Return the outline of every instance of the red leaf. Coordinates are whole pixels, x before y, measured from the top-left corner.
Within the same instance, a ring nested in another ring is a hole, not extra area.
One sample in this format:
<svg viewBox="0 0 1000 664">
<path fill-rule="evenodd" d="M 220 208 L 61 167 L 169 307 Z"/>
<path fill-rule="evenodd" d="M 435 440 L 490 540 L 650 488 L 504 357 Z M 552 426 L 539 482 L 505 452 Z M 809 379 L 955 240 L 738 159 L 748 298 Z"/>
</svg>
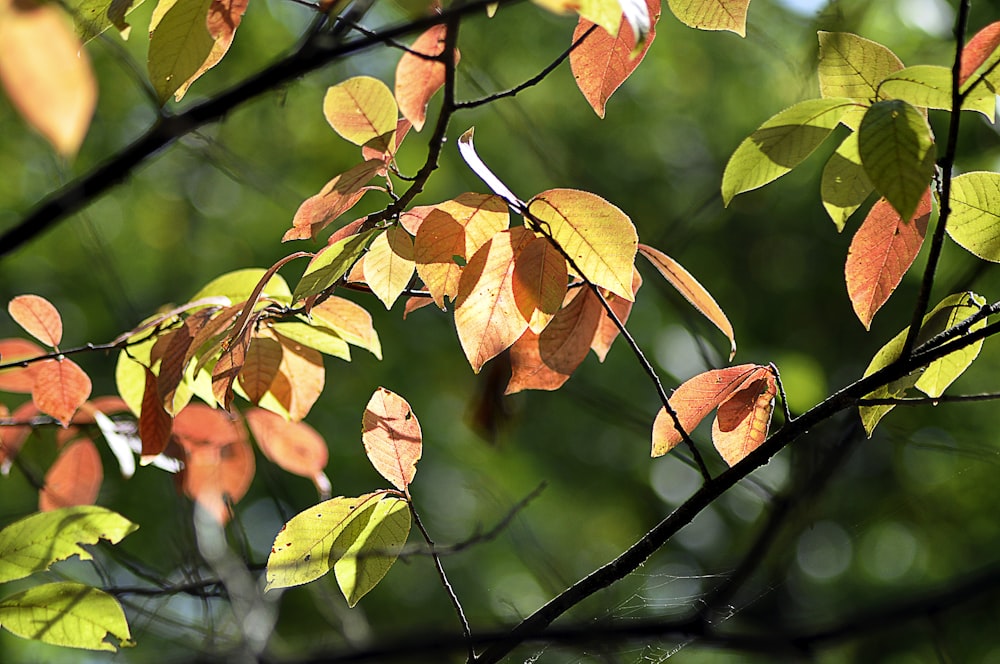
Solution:
<svg viewBox="0 0 1000 664">
<path fill-rule="evenodd" d="M 642 60 L 655 37 L 655 27 L 661 13 L 660 0 L 646 0 L 650 19 L 650 28 L 645 44 L 638 54 L 632 55 L 637 41 L 628 20 L 622 20 L 617 36 L 611 36 L 605 29 L 594 29 L 580 45 L 570 53 L 570 63 L 577 85 L 598 116 L 604 118 L 606 102 L 614 92 L 632 73 Z M 574 43 L 595 24 L 581 17 L 573 35 Z"/>
<path fill-rule="evenodd" d="M 416 463 L 420 459 L 422 450 L 422 438 L 419 424 L 408 403 L 401 397 L 380 386 L 370 399 L 363 416 L 363 428 L 362 437 L 367 456 L 378 472 L 400 490 L 406 492 L 416 472 Z"/>
<path fill-rule="evenodd" d="M 84 403 L 91 393 L 92 384 L 87 374 L 72 360 L 65 358 L 58 361 L 46 361 L 38 372 L 32 395 L 33 401 L 39 409 L 61 422 L 64 426 L 68 426 L 76 410 Z"/>
<path fill-rule="evenodd" d="M 981 66 L 990 58 L 1000 45 L 1000 20 L 987 26 L 975 34 L 963 48 L 960 72 L 960 83 L 964 84 L 975 72 Z"/>
<path fill-rule="evenodd" d="M 749 382 L 720 405 L 713 427 L 712 437 L 714 445 L 729 466 L 735 465 L 763 443 L 766 438 L 777 389 L 773 374 L 763 369 L 764 375 Z"/>
<path fill-rule="evenodd" d="M 320 231 L 355 205 L 367 191 L 380 188 L 376 186 L 367 186 L 368 182 L 385 169 L 385 161 L 370 159 L 335 177 L 326 184 L 319 193 L 309 198 L 300 205 L 293 219 L 293 226 L 282 236 L 282 242 L 299 239 L 314 239 Z"/>
<path fill-rule="evenodd" d="M 30 394 L 33 388 L 38 370 L 42 364 L 37 362 L 24 366 L 0 371 L 0 391 Z M 41 347 L 28 340 L 15 338 L 0 340 L 0 364 L 9 364 L 22 360 L 41 356 L 46 353 Z"/>
<path fill-rule="evenodd" d="M 855 312 L 866 329 L 870 329 L 872 318 L 896 288 L 915 259 L 922 245 L 931 211 L 931 193 L 929 188 L 919 203 L 913 218 L 907 222 L 903 222 L 900 216 L 884 198 L 876 202 L 852 240 L 847 257 L 845 271 L 848 294 Z"/>
<path fill-rule="evenodd" d="M 43 488 L 39 494 L 39 511 L 47 511 L 70 506 L 95 504 L 103 478 L 103 469 L 98 450 L 89 438 L 79 438 L 66 446 L 46 474 Z"/>
<path fill-rule="evenodd" d="M 413 127 L 419 132 L 425 123 L 427 106 L 431 97 L 443 86 L 445 79 L 445 64 L 440 61 L 422 58 L 407 51 L 401 58 L 396 70 L 395 95 L 401 114 L 412 123 Z M 446 24 L 438 24 L 420 35 L 410 47 L 412 51 L 430 56 L 440 56 L 445 50 Z M 456 48 L 454 60 L 455 64 L 460 60 L 460 54 Z"/>
<path fill-rule="evenodd" d="M 166 409 L 168 413 L 175 413 L 174 400 L 178 387 L 183 379 L 187 364 L 189 360 L 188 355 L 192 345 L 201 329 L 208 325 L 213 313 L 211 309 L 203 309 L 186 318 L 181 327 L 171 333 L 170 341 L 163 352 L 157 379 L 157 391 L 162 399 L 161 407 Z"/>
<path fill-rule="evenodd" d="M 251 339 L 251 332 L 253 324 L 244 327 L 242 334 L 237 338 L 229 340 L 229 345 L 223 351 L 212 372 L 212 391 L 219 405 L 225 410 L 229 410 L 234 396 L 232 385 L 244 366 Z"/>
<path fill-rule="evenodd" d="M 328 450 L 325 442 L 318 432 L 307 424 L 300 422 L 290 422 L 278 415 L 266 410 L 255 408 L 244 413 L 248 425 L 261 450 L 268 459 L 288 472 L 308 478 L 313 479 L 322 473 L 328 461 Z"/>
<path fill-rule="evenodd" d="M 602 307 L 602 316 L 590 348 L 595 352 L 600 362 L 604 362 L 612 344 L 621 331 L 608 314 Z M 619 321 L 623 324 L 627 322 L 633 303 L 613 293 L 605 292 L 605 297 L 609 305 L 616 315 Z M 634 297 L 642 284 L 642 279 L 638 270 L 634 270 L 632 288 Z"/>
<path fill-rule="evenodd" d="M 13 319 L 30 334 L 43 343 L 50 346 L 55 347 L 60 343 L 63 331 L 61 318 L 55 307 L 47 299 L 34 295 L 24 295 L 13 298 L 8 305 L 8 311 Z"/>
<path fill-rule="evenodd" d="M 163 400 L 158 390 L 158 383 L 157 378 L 149 369 L 144 367 L 145 373 L 145 386 L 138 425 L 138 431 L 142 443 L 141 456 L 146 457 L 153 457 L 163 452 L 166 448 L 170 438 L 172 426 L 172 419 L 163 406 Z"/>
</svg>

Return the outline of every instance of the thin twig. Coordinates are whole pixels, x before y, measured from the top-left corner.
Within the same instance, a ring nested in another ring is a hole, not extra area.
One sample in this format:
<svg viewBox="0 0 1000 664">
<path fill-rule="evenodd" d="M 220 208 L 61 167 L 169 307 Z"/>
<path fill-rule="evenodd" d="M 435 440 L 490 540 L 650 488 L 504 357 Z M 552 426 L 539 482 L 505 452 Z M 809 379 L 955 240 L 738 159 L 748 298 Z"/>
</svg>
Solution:
<svg viewBox="0 0 1000 664">
<path fill-rule="evenodd" d="M 793 420 L 784 387 L 777 367 L 772 361 L 768 365 L 773 375 L 774 375 L 783 409 L 784 423 L 785 426 Z"/>
<path fill-rule="evenodd" d="M 858 400 L 858 405 L 867 406 L 886 405 L 909 406 L 936 405 L 940 403 L 956 403 L 990 401 L 1000 399 L 1000 393 L 979 393 L 981 394 L 958 395 L 942 395 L 938 397 L 914 397 L 892 398 L 863 398 Z"/>
</svg>

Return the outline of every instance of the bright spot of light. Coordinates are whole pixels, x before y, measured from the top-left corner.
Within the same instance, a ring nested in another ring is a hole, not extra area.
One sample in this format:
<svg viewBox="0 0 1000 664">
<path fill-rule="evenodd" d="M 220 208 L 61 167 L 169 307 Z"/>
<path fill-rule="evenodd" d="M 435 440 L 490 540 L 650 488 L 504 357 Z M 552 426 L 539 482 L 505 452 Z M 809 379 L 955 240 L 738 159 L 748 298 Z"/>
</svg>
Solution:
<svg viewBox="0 0 1000 664">
<path fill-rule="evenodd" d="M 828 4 L 828 0 L 779 0 L 780 4 L 789 10 L 803 16 L 810 17 L 814 16 Z"/>
<path fill-rule="evenodd" d="M 943 0 L 896 0 L 896 12 L 901 22 L 908 27 L 915 28 L 933 36 L 945 38 L 951 34 L 954 20 L 953 9 Z"/>
</svg>

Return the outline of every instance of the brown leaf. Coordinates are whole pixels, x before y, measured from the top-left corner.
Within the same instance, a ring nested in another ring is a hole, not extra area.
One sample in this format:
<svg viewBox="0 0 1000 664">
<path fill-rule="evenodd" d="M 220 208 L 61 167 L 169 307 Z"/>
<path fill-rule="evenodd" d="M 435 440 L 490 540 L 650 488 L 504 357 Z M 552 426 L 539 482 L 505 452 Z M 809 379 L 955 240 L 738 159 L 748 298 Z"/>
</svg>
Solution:
<svg viewBox="0 0 1000 664">
<path fill-rule="evenodd" d="M 539 237 L 529 241 L 515 257 L 515 264 L 512 276 L 512 283 L 514 298 L 522 317 L 529 322 L 529 328 L 536 333 L 541 333 L 560 309 L 567 292 L 568 269 L 566 260 L 547 239 Z"/>
<path fill-rule="evenodd" d="M 193 75 L 192 75 L 174 92 L 175 100 L 179 101 L 184 95 L 189 87 L 208 70 L 216 65 L 228 52 L 247 6 L 249 0 L 212 0 L 208 10 L 206 25 L 209 34 L 214 41 L 212 48 L 205 60 Z"/>
<path fill-rule="evenodd" d="M 773 374 L 769 371 L 761 369 L 758 373 L 763 375 L 747 383 L 720 405 L 713 427 L 712 436 L 714 445 L 729 466 L 735 465 L 763 443 L 766 438 L 777 389 Z"/>
<path fill-rule="evenodd" d="M 322 473 L 328 461 L 328 451 L 325 441 L 315 429 L 302 422 L 289 422 L 279 415 L 260 408 L 252 408 L 244 414 L 251 432 L 265 456 L 274 463 L 289 472 L 312 480 Z"/>
<path fill-rule="evenodd" d="M 385 169 L 385 163 L 377 159 L 370 159 L 331 179 L 320 192 L 304 201 L 298 209 L 293 219 L 293 226 L 282 236 L 282 242 L 299 239 L 315 239 L 318 233 L 328 225 L 353 207 L 367 191 L 381 188 L 376 186 L 370 186 L 366 184 Z"/>
<path fill-rule="evenodd" d="M 34 295 L 22 295 L 12 299 L 8 305 L 8 312 L 15 321 L 30 334 L 43 343 L 56 348 L 61 341 L 63 330 L 61 317 L 57 310 L 49 301 L 42 297 Z"/>
<path fill-rule="evenodd" d="M 32 394 L 33 401 L 40 410 L 50 415 L 63 424 L 63 426 L 68 426 L 74 414 L 90 395 L 92 386 L 89 376 L 74 362 L 66 357 L 61 360 L 45 361 L 38 372 Z"/>
<path fill-rule="evenodd" d="M 406 400 L 383 387 L 379 387 L 370 399 L 363 416 L 362 437 L 366 453 L 372 464 L 379 473 L 401 491 L 406 492 L 416 472 L 416 464 L 422 454 L 422 437 L 419 422 Z"/>
<path fill-rule="evenodd" d="M 276 337 L 283 347 L 282 359 L 279 372 L 271 386 L 270 391 L 287 411 L 292 421 L 300 421 L 306 416 L 323 390 L 325 379 L 325 371 L 322 355 L 317 351 L 277 334 Z"/>
<path fill-rule="evenodd" d="M 172 419 L 169 414 L 164 408 L 164 401 L 159 392 L 157 378 L 149 369 L 144 367 L 145 373 L 145 386 L 138 425 L 138 430 L 142 446 L 141 453 L 142 457 L 153 457 L 163 452 L 166 448 L 171 435 L 172 425 Z"/>
<path fill-rule="evenodd" d="M 404 320 L 413 312 L 433 304 L 433 300 L 429 298 L 416 296 L 407 298 L 404 306 L 403 317 Z"/>
<path fill-rule="evenodd" d="M 30 394 L 33 388 L 38 370 L 40 369 L 41 363 L 35 362 L 23 367 L 18 367 L 0 371 L 0 391 Z M 27 340 L 18 338 L 0 339 L 0 364 L 9 364 L 22 360 L 41 356 L 46 353 L 39 345 Z"/>
<path fill-rule="evenodd" d="M 854 311 L 866 329 L 869 329 L 874 315 L 897 287 L 919 252 L 923 242 L 931 212 L 931 193 L 929 188 L 919 203 L 912 219 L 904 223 L 894 208 L 883 198 L 876 202 L 852 239 L 845 266 L 847 289 Z"/>
<path fill-rule="evenodd" d="M 252 339 L 249 346 L 243 367 L 239 374 L 239 382 L 251 403 L 257 404 L 260 400 L 269 390 L 279 370 L 282 358 L 282 346 L 276 339 L 259 336 Z"/>
<path fill-rule="evenodd" d="M 621 331 L 606 311 L 602 311 L 601 319 L 590 348 L 595 352 L 600 362 L 604 362 L 612 344 Z M 619 320 L 623 325 L 628 321 L 633 302 L 606 291 L 605 298 Z M 641 276 L 636 268 L 633 274 L 633 298 L 641 286 L 642 282 Z"/>
<path fill-rule="evenodd" d="M 103 469 L 97 448 L 89 438 L 78 438 L 64 447 L 56 460 L 46 474 L 43 487 L 39 494 L 39 511 L 47 511 L 70 506 L 95 504 L 103 479 Z"/>
<path fill-rule="evenodd" d="M 427 106 L 431 97 L 445 84 L 445 64 L 441 61 L 422 58 L 410 52 L 405 52 L 397 65 L 395 80 L 395 95 L 401 114 L 410 121 L 415 129 L 419 132 L 425 124 Z M 429 56 L 440 56 L 445 50 L 446 24 L 438 24 L 421 34 L 411 46 L 410 50 Z M 454 59 L 455 65 L 460 60 L 460 54 L 456 48 Z"/>
<path fill-rule="evenodd" d="M 163 352 L 157 379 L 157 392 L 162 398 L 162 407 L 169 413 L 176 413 L 179 409 L 175 404 L 175 397 L 179 386 L 183 378 L 189 359 L 188 355 L 199 331 L 209 324 L 214 312 L 208 308 L 197 312 L 186 318 L 181 326 L 172 332 L 170 342 Z M 151 351 L 151 360 L 154 355 Z"/>
<path fill-rule="evenodd" d="M 219 405 L 225 410 L 230 410 L 233 398 L 233 384 L 239 374 L 243 369 L 251 339 L 252 325 L 245 327 L 241 335 L 237 338 L 228 340 L 228 346 L 224 348 L 222 353 L 212 372 L 212 391 Z"/>
</svg>

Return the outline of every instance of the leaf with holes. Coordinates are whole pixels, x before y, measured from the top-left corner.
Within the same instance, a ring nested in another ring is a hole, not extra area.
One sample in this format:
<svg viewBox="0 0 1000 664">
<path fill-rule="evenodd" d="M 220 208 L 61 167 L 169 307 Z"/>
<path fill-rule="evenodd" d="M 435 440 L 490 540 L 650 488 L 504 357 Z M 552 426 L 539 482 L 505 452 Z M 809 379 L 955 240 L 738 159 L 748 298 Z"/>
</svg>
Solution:
<svg viewBox="0 0 1000 664">
<path fill-rule="evenodd" d="M 364 412 L 362 424 L 362 438 L 367 456 L 376 470 L 399 490 L 406 492 L 416 472 L 416 464 L 422 454 L 422 436 L 418 420 L 406 400 L 381 386 L 373 394 Z"/>
</svg>

